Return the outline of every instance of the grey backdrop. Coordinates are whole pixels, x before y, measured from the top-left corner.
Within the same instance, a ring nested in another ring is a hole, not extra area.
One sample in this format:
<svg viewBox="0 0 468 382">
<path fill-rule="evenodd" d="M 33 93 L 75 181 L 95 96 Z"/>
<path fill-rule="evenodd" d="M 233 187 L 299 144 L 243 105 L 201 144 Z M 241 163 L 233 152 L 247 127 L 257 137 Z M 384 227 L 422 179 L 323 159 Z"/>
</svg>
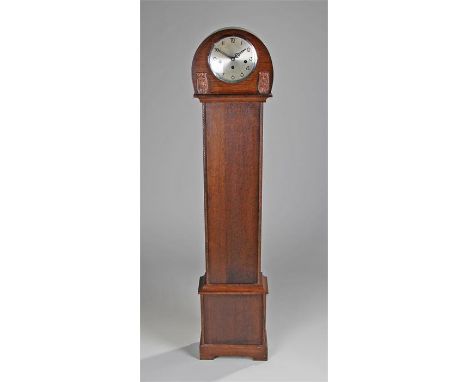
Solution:
<svg viewBox="0 0 468 382">
<path fill-rule="evenodd" d="M 161 380 L 301 380 L 322 381 L 327 379 L 327 8 L 326 2 L 212 2 L 208 1 L 176 2 L 142 1 L 141 8 L 141 376 L 142 381 Z M 267 324 L 270 360 L 264 363 L 240 358 L 219 358 L 213 361 L 200 361 L 196 359 L 200 328 L 200 309 L 197 288 L 198 279 L 204 272 L 202 133 L 201 104 L 194 98 L 190 74 L 192 57 L 199 43 L 215 30 L 230 26 L 242 27 L 257 35 L 269 49 L 274 65 L 273 97 L 264 105 L 264 157 L 262 251 L 262 269 L 269 279 L 270 294 L 267 299 Z"/>
</svg>

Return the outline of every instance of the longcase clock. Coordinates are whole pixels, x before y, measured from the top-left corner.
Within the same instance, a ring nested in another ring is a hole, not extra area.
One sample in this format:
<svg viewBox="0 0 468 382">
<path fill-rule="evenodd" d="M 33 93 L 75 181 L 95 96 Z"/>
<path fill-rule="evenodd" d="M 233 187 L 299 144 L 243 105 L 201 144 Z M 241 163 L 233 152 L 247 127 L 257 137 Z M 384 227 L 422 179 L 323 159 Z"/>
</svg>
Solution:
<svg viewBox="0 0 468 382">
<path fill-rule="evenodd" d="M 217 31 L 206 38 L 199 46 L 194 56 L 192 66 L 192 76 L 194 95 L 202 103 L 205 218 L 205 250 L 206 272 L 200 279 L 198 291 L 200 295 L 202 324 L 200 346 L 200 359 L 212 359 L 219 356 L 246 356 L 258 360 L 267 360 L 266 311 L 267 278 L 261 272 L 262 149 L 262 127 L 263 104 L 271 95 L 273 76 L 272 62 L 266 46 L 254 35 L 242 29 L 230 28 Z"/>
</svg>

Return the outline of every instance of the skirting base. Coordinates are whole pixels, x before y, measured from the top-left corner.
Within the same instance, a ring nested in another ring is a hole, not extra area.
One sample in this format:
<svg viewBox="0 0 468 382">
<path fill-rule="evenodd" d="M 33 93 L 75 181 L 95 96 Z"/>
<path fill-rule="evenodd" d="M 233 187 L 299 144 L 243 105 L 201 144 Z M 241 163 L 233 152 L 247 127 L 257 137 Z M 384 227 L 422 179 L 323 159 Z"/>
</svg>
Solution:
<svg viewBox="0 0 468 382">
<path fill-rule="evenodd" d="M 256 361 L 266 361 L 268 358 L 268 349 L 266 339 L 266 332 L 265 334 L 265 343 L 261 345 L 238 345 L 216 344 L 206 344 L 200 343 L 200 360 L 212 360 L 219 356 L 228 356 L 249 357 Z"/>
</svg>

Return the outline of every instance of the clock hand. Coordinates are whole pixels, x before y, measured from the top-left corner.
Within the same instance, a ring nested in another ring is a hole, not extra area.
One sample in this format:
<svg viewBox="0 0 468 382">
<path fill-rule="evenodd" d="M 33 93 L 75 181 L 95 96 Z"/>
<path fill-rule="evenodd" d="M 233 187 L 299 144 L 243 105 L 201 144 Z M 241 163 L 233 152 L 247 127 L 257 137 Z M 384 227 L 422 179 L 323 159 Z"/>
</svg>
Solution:
<svg viewBox="0 0 468 382">
<path fill-rule="evenodd" d="M 222 54 L 223 55 L 231 59 L 232 60 L 235 58 L 228 55 L 219 49 L 217 48 L 215 48 L 215 51 Z"/>
<path fill-rule="evenodd" d="M 247 49 L 243 49 L 243 50 L 235 54 L 235 58 L 241 57 L 239 56 Z"/>
</svg>

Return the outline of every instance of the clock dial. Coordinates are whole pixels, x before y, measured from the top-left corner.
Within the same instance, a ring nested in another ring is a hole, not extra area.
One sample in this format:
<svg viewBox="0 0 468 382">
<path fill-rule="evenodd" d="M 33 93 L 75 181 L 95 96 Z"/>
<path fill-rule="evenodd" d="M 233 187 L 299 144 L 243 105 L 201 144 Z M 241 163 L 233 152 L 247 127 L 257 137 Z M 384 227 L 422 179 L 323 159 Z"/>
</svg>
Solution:
<svg viewBox="0 0 468 382">
<path fill-rule="evenodd" d="M 208 58 L 209 65 L 214 75 L 222 81 L 230 83 L 240 82 L 246 78 L 254 71 L 257 61 L 257 54 L 253 45 L 243 38 L 236 36 L 229 36 L 220 40 L 214 44 Z"/>
</svg>

